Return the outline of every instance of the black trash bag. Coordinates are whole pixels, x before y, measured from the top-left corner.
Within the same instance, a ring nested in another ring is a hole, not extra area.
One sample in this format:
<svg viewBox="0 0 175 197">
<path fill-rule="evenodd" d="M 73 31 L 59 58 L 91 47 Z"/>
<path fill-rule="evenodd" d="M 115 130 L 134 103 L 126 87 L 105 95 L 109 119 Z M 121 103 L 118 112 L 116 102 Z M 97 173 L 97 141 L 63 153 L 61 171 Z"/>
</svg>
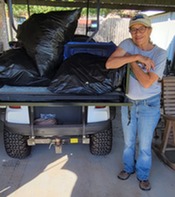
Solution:
<svg viewBox="0 0 175 197">
<path fill-rule="evenodd" d="M 18 41 L 22 43 L 28 54 L 35 61 L 40 74 L 40 76 L 46 76 L 52 78 L 56 70 L 57 70 L 63 59 L 63 54 L 64 44 L 70 40 L 71 40 L 74 35 L 77 25 L 79 17 L 80 17 L 81 9 L 75 9 L 77 10 L 61 11 L 53 11 L 46 13 L 34 14 L 19 27 L 17 33 L 17 37 Z"/>
<path fill-rule="evenodd" d="M 1 84 L 3 84 L 15 86 L 48 86 L 50 83 L 50 79 L 43 77 L 40 76 L 33 61 L 27 54 L 25 50 L 26 49 L 21 48 L 19 49 L 11 49 L 4 52 L 0 58 L 0 80 Z"/>
<path fill-rule="evenodd" d="M 51 82 L 50 86 L 48 88 L 51 92 L 59 94 L 66 93 L 74 94 L 89 95 L 98 95 L 108 93 L 114 91 L 117 87 L 122 85 L 122 83 L 123 77 L 118 74 L 119 75 L 116 75 L 117 69 L 109 69 L 109 70 L 105 68 L 105 64 L 107 60 L 107 57 L 103 57 L 95 55 L 82 53 L 77 53 L 64 61 L 60 67 L 60 68 L 55 76 Z M 122 71 L 122 76 L 126 73 Z M 116 76 L 119 78 L 117 79 Z M 118 79 L 120 80 L 119 82 Z"/>
</svg>

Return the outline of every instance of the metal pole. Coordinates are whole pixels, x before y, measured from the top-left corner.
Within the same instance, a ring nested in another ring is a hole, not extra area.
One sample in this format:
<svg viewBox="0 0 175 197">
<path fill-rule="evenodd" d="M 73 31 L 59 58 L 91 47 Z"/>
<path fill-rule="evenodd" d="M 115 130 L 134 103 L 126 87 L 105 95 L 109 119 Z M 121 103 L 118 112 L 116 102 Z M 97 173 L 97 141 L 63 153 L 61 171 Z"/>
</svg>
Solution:
<svg viewBox="0 0 175 197">
<path fill-rule="evenodd" d="M 9 15 L 10 25 L 10 34 L 12 42 L 13 40 L 13 29 L 16 33 L 17 31 L 17 30 L 14 24 L 13 11 L 12 5 L 12 1 L 11 0 L 7 0 L 8 8 Z"/>
</svg>

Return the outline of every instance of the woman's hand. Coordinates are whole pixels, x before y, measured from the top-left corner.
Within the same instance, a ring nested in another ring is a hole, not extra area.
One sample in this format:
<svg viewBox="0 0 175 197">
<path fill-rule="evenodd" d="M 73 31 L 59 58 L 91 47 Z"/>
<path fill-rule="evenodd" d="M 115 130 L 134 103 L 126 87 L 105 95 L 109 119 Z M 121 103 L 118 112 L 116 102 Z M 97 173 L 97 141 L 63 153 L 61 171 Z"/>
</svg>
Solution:
<svg viewBox="0 0 175 197">
<path fill-rule="evenodd" d="M 155 64 L 153 60 L 145 56 L 139 55 L 138 56 L 138 62 L 141 62 L 145 67 L 148 73 L 149 71 L 150 73 L 151 68 L 152 69 L 154 70 L 155 66 Z"/>
</svg>

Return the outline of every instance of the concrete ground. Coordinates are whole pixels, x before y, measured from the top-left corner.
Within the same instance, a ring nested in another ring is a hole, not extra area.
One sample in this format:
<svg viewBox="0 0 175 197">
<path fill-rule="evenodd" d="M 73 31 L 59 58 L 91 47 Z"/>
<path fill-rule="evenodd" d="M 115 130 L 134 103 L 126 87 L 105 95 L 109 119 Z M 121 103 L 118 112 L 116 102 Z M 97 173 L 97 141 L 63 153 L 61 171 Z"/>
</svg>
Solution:
<svg viewBox="0 0 175 197">
<path fill-rule="evenodd" d="M 32 150 L 32 154 L 27 158 L 22 160 L 10 158 L 6 153 L 3 146 L 2 133 L 3 127 L 2 122 L 0 128 L 0 197 L 78 197 L 157 197 L 171 197 L 175 196 L 175 171 L 170 168 L 158 159 L 153 151 L 153 164 L 150 179 L 152 187 L 151 191 L 143 191 L 139 189 L 138 182 L 134 173 L 127 181 L 122 181 L 117 178 L 117 174 L 122 169 L 121 156 L 122 158 L 123 141 L 121 129 L 121 125 L 119 119 L 120 114 L 119 112 L 119 108 L 117 108 L 117 118 L 113 121 L 114 135 L 112 152 L 106 156 L 94 156 L 90 154 L 88 145 L 64 145 L 62 154 L 55 154 L 53 146 L 50 150 L 47 145 L 36 145 Z"/>
</svg>

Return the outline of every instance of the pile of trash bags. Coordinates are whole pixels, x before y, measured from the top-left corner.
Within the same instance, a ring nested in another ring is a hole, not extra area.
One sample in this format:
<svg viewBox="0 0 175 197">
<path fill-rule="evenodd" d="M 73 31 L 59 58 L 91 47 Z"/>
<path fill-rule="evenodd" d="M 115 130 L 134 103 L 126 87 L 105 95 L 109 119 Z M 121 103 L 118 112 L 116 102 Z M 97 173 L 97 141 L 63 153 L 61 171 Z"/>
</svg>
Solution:
<svg viewBox="0 0 175 197">
<path fill-rule="evenodd" d="M 20 25 L 17 31 L 18 46 L 21 46 L 17 49 L 11 49 L 3 53 L 0 57 L 0 83 L 3 84 L 18 86 L 48 86 L 50 81 L 59 67 L 63 60 L 64 44 L 71 40 L 74 35 L 75 31 L 77 27 L 79 16 L 80 18 L 81 9 L 74 9 L 76 10 L 60 11 L 53 11 L 46 13 L 34 14 L 29 17 L 25 22 Z"/>
<path fill-rule="evenodd" d="M 1 84 L 3 84 L 15 86 L 47 86 L 49 85 L 51 80 L 47 77 L 41 77 L 38 72 L 36 65 L 32 58 L 27 54 L 25 49 L 24 48 L 21 48 L 17 49 L 12 49 L 4 52 L 2 56 L 0 56 L 0 80 Z"/>
<path fill-rule="evenodd" d="M 85 53 L 77 53 L 64 61 L 56 74 L 52 80 L 48 88 L 51 92 L 59 94 L 64 93 L 74 94 L 89 95 L 98 95 L 111 92 L 120 87 L 123 90 L 123 81 L 125 77 L 126 71 L 126 66 L 119 69 L 106 69 L 105 64 L 108 58 L 109 57 L 104 57 L 96 55 Z"/>
<path fill-rule="evenodd" d="M 43 14 L 34 14 L 21 25 L 19 27 L 17 32 L 18 48 L 5 51 L 0 57 L 0 85 L 23 86 L 42 86 L 47 87 L 52 92 L 58 94 L 68 94 L 98 95 L 114 91 L 117 87 L 122 87 L 126 72 L 126 68 L 108 70 L 104 67 L 108 57 L 85 53 L 81 53 L 73 55 L 64 60 L 64 45 L 72 39 L 76 30 L 81 11 L 81 9 L 74 9 L 76 10 L 60 11 L 54 11 Z"/>
</svg>

